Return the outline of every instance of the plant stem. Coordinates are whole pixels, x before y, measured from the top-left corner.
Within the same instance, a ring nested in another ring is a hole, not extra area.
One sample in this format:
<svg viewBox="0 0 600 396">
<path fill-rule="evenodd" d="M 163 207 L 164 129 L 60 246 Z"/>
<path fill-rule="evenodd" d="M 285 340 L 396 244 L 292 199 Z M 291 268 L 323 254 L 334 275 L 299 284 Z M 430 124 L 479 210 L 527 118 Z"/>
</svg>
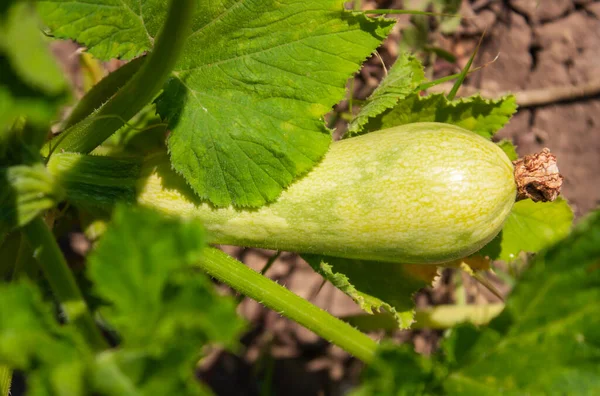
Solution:
<svg viewBox="0 0 600 396">
<path fill-rule="evenodd" d="M 371 362 L 374 358 L 377 345 L 375 341 L 348 324 L 342 321 L 266 277 L 251 269 L 218 249 L 208 247 L 204 252 L 202 262 L 198 264 L 204 271 L 241 293 L 307 328 L 320 336 L 345 350 L 366 363 Z"/>
<path fill-rule="evenodd" d="M 263 275 L 267 272 L 276 260 L 278 259 L 282 252 L 281 251 L 277 251 L 274 255 L 270 257 L 265 265 L 261 270 L 260 274 Z"/>
<path fill-rule="evenodd" d="M 138 72 L 147 57 L 143 56 L 132 60 L 108 75 L 90 89 L 77 104 L 64 123 L 64 129 L 68 128 L 76 124 L 91 114 L 102 106 L 106 102 Z"/>
<path fill-rule="evenodd" d="M 0 365 L 0 396 L 7 396 L 10 394 L 10 390 L 12 378 L 12 370 L 10 367 L 6 366 Z"/>
<path fill-rule="evenodd" d="M 138 72 L 134 74 L 125 86 L 121 89 L 96 112 L 91 116 L 76 124 L 54 139 L 49 143 L 53 148 L 47 151 L 65 151 L 87 153 L 92 151 L 121 127 L 151 101 L 164 85 L 184 47 L 190 28 L 197 0 L 172 0 L 166 20 L 159 35 L 153 50 Z"/>
<path fill-rule="evenodd" d="M 26 263 L 31 252 L 31 250 L 25 238 L 19 233 L 15 233 L 14 239 L 8 243 L 18 242 L 18 248 L 15 257 L 9 257 L 7 261 L 14 261 L 10 274 L 6 280 L 9 282 L 14 281 L 20 274 Z M 12 376 L 13 372 L 12 368 L 6 365 L 0 365 L 0 396 L 9 396 L 12 380 Z M 2 258 L 6 260 L 6 257 Z"/>
<path fill-rule="evenodd" d="M 100 351 L 108 347 L 93 319 L 84 300 L 73 276 L 50 230 L 41 217 L 37 217 L 21 229 L 24 236 L 28 241 L 39 264 L 42 269 L 55 296 L 60 303 L 68 321 L 72 322 L 78 329 L 94 350 Z"/>
<path fill-rule="evenodd" d="M 21 235 L 19 243 L 19 247 L 17 257 L 15 261 L 12 273 L 9 281 L 15 281 L 20 277 L 24 275 L 30 278 L 30 279 L 34 279 L 35 276 L 32 269 L 34 268 L 32 256 L 33 256 L 31 248 L 25 237 Z"/>
</svg>

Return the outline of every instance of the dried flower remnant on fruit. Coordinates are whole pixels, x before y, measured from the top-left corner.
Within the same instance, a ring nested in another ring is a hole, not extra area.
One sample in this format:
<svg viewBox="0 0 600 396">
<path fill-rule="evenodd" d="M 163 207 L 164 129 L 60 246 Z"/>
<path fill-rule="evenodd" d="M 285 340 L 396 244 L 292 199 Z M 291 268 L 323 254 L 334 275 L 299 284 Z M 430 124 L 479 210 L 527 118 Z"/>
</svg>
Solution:
<svg viewBox="0 0 600 396">
<path fill-rule="evenodd" d="M 515 179 L 517 186 L 517 201 L 529 198 L 536 202 L 543 201 L 541 202 L 553 201 L 559 196 L 563 178 L 560 174 L 557 165 L 556 156 L 550 153 L 549 148 L 545 148 L 539 153 L 528 155 L 513 162 L 514 168 Z"/>
</svg>

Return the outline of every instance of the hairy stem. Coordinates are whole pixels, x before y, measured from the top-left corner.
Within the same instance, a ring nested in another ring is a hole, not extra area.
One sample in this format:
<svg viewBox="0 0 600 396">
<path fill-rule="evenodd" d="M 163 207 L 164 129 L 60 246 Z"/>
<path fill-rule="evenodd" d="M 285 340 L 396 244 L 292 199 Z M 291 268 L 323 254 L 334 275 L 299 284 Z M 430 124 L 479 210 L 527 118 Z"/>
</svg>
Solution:
<svg viewBox="0 0 600 396">
<path fill-rule="evenodd" d="M 138 72 L 134 74 L 127 84 L 121 89 L 96 112 L 89 117 L 76 124 L 51 141 L 49 145 L 43 151 L 43 155 L 56 151 L 64 151 L 88 153 L 93 150 L 120 128 L 154 98 L 163 86 L 170 74 L 182 50 L 189 32 L 197 0 L 172 0 L 166 21 L 151 53 Z"/>
<path fill-rule="evenodd" d="M 68 321 L 72 322 L 82 334 L 92 348 L 98 351 L 105 349 L 107 345 L 92 317 L 71 272 L 50 230 L 41 217 L 37 217 L 21 229 L 24 236 L 28 241 L 39 264 L 55 296 L 60 303 Z"/>
<path fill-rule="evenodd" d="M 208 247 L 204 252 L 203 259 L 199 266 L 210 275 L 228 285 L 240 293 L 257 301 L 269 308 L 298 323 L 367 363 L 373 360 L 377 345 L 375 341 L 348 324 L 342 321 L 266 277 L 244 265 L 218 249 Z"/>
<path fill-rule="evenodd" d="M 131 61 L 111 73 L 91 88 L 81 100 L 77 104 L 64 123 L 64 128 L 67 129 L 81 121 L 98 109 L 122 88 L 139 70 L 147 58 L 143 56 Z"/>
<path fill-rule="evenodd" d="M 12 370 L 10 367 L 6 366 L 0 365 L 0 396 L 7 396 L 10 394 L 10 390 L 12 378 Z"/>
</svg>

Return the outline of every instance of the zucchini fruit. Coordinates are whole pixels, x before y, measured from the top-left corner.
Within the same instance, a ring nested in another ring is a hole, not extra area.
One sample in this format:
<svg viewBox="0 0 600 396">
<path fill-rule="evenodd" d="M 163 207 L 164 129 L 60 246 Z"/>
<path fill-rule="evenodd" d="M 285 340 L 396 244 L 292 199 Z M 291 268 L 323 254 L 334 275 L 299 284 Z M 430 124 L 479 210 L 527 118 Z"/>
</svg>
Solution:
<svg viewBox="0 0 600 396">
<path fill-rule="evenodd" d="M 257 209 L 219 208 L 198 200 L 180 177 L 173 172 L 165 154 L 148 158 L 142 168 L 142 175 L 137 184 L 137 202 L 173 215 L 201 218 L 215 243 L 330 255 L 351 258 L 419 264 L 436 264 L 464 257 L 478 250 L 498 234 L 516 199 L 516 188 L 511 161 L 498 146 L 474 133 L 453 125 L 437 123 L 415 123 L 379 131 L 333 143 L 330 150 L 316 167 L 285 190 L 277 201 Z"/>
</svg>

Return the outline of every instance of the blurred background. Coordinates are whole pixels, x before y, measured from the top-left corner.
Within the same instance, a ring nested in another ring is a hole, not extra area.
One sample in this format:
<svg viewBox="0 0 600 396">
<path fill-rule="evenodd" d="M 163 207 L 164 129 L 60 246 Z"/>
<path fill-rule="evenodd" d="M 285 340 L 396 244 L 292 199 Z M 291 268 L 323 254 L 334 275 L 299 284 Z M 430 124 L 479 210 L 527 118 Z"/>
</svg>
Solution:
<svg viewBox="0 0 600 396">
<path fill-rule="evenodd" d="M 402 51 L 412 51 L 424 62 L 428 78 L 434 79 L 460 72 L 481 42 L 472 67 L 485 66 L 468 77 L 458 96 L 480 92 L 489 99 L 514 91 L 520 106 L 518 113 L 497 137 L 512 139 L 520 156 L 549 148 L 558 158 L 559 167 L 564 177 L 563 196 L 569 200 L 578 218 L 600 204 L 600 0 L 431 0 L 381 1 L 365 0 L 348 2 L 347 7 L 358 9 L 396 9 L 419 10 L 461 15 L 463 19 L 434 16 L 389 15 L 398 21 L 391 35 L 348 86 L 353 95 L 353 109 L 346 99 L 336 107 L 328 119 L 337 137 L 341 136 L 352 113 L 357 114 L 359 102 L 369 96 Z M 362 363 L 298 325 L 248 299 L 242 299 L 238 312 L 250 322 L 249 330 L 241 340 L 242 348 L 235 354 L 215 349 L 199 364 L 198 375 L 219 395 L 343 395 L 359 383 Z M 296 255 L 284 252 L 276 257 L 266 275 L 337 316 L 352 316 L 361 312 L 351 299 L 327 283 Z M 422 310 L 441 304 L 494 304 L 502 301 L 470 277 L 458 271 L 445 270 L 434 286 L 421 291 L 415 297 L 417 308 Z M 74 90 L 80 95 L 107 73 L 119 67 L 119 60 L 102 64 L 84 54 L 74 43 L 53 43 L 53 50 L 72 81 Z M 430 354 L 436 350 L 443 329 L 420 328 L 407 331 L 378 330 L 371 332 L 373 338 L 393 337 L 397 342 L 411 343 L 419 353 Z M 277 254 L 273 251 L 224 247 L 222 248 L 258 271 Z M 73 263 L 81 262 L 91 246 L 81 232 L 69 232 L 63 243 Z M 514 281 L 511 271 L 498 262 L 496 273 L 488 279 L 501 294 L 508 293 Z M 450 91 L 451 83 L 436 87 L 436 91 Z M 224 293 L 234 294 L 229 288 L 219 286 Z"/>
</svg>

